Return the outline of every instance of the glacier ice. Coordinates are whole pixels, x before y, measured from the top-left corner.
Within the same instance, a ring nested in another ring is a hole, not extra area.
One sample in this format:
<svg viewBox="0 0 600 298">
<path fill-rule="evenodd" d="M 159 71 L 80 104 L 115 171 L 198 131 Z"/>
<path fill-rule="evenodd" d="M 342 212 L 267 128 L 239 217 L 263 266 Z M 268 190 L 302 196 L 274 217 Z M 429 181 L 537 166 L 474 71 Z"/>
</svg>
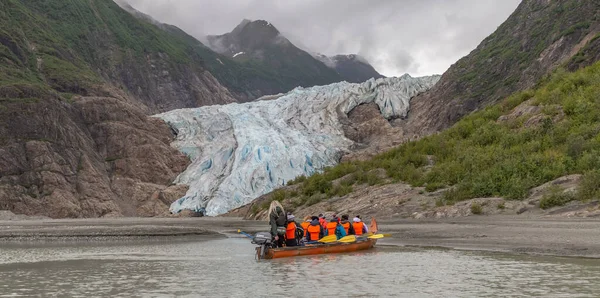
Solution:
<svg viewBox="0 0 600 298">
<path fill-rule="evenodd" d="M 310 175 L 338 162 L 343 153 L 348 151 L 353 142 L 344 136 L 340 117 L 348 113 L 358 105 L 374 102 L 378 105 L 383 116 L 389 119 L 407 116 L 410 98 L 430 88 L 439 80 L 439 76 L 414 78 L 408 75 L 397 78 L 372 79 L 360 84 L 343 82 L 308 88 L 297 88 L 272 100 L 261 100 L 247 103 L 174 110 L 156 116 L 168 123 L 178 135 L 172 145 L 190 157 L 192 162 L 185 171 L 177 177 L 175 183 L 190 185 L 185 196 L 173 203 L 170 208 L 173 213 L 189 208 L 213 217 L 250 202 L 254 199 L 283 185 L 288 181 L 300 175 Z"/>
</svg>

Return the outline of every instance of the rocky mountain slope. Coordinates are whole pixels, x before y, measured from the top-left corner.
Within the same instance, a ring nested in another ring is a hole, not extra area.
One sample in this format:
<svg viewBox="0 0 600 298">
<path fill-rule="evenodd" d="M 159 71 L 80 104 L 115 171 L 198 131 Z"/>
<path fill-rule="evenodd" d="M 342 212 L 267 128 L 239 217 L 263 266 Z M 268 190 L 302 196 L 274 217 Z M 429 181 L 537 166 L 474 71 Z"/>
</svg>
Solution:
<svg viewBox="0 0 600 298">
<path fill-rule="evenodd" d="M 191 186 L 187 194 L 171 206 L 172 213 L 188 209 L 214 216 L 249 202 L 257 197 L 285 184 L 297 176 L 313 174 L 338 163 L 343 154 L 359 149 L 362 141 L 356 137 L 366 132 L 370 134 L 372 130 L 353 126 L 352 117 L 348 117 L 357 107 L 371 104 L 378 108 L 377 113 L 382 120 L 406 116 L 410 98 L 432 87 L 440 76 L 415 78 L 405 75 L 399 78 L 373 79 L 361 84 L 352 84 L 345 82 L 307 88 L 298 88 L 276 99 L 248 103 L 175 110 L 156 116 L 167 121 L 178 136 L 173 145 L 191 158 L 192 164 L 178 178 L 175 182 Z"/>
<path fill-rule="evenodd" d="M 0 55 L 5 62 L 0 65 L 0 80 L 3 86 L 30 84 L 47 86 L 68 98 L 74 94 L 103 96 L 109 94 L 99 86 L 105 83 L 124 90 L 144 109 L 153 112 L 210 104 L 220 104 L 234 102 L 234 97 L 206 70 L 198 49 L 186 41 L 151 24 L 134 18 L 111 1 L 85 1 L 81 0 L 65 2 L 35 0 L 31 1 L 8 0 L 1 3 L 1 9 Z"/>
<path fill-rule="evenodd" d="M 277 89 L 272 89 L 270 95 L 288 91 L 298 86 L 307 87 L 318 85 L 325 85 L 343 80 L 337 72 L 294 45 L 286 38 L 269 22 L 262 20 L 253 21 L 244 20 L 229 33 L 216 36 L 208 36 L 209 46 L 214 50 L 244 65 L 277 74 L 281 88 Z"/>
<path fill-rule="evenodd" d="M 384 78 L 384 76 L 380 74 L 371 66 L 367 60 L 360 56 L 352 54 L 350 55 L 337 55 L 330 57 L 320 54 L 315 54 L 315 57 L 329 67 L 336 70 L 336 71 L 342 78 L 344 80 L 351 83 L 359 83 L 364 82 L 371 78 L 377 79 L 380 78 Z"/>
<path fill-rule="evenodd" d="M 199 51 L 212 52 L 206 48 L 202 50 L 182 37 L 135 18 L 111 1 L 78 1 L 9 0 L 0 2 L 0 132 L 0 208 L 22 214 L 58 217 L 145 216 L 166 214 L 170 203 L 185 193 L 186 187 L 169 187 L 174 178 L 187 166 L 189 159 L 168 145 L 173 137 L 171 130 L 161 121 L 146 115 L 175 108 L 234 102 L 234 97 L 208 72 Z"/>
<path fill-rule="evenodd" d="M 400 124 L 407 134 L 422 136 L 447 128 L 466 115 L 481 108 L 497 102 L 516 91 L 532 87 L 542 78 L 561 65 L 569 62 L 571 71 L 582 65 L 588 65 L 598 59 L 598 35 L 600 31 L 600 2 L 592 0 L 560 0 L 556 1 L 538 0 L 524 0 L 515 11 L 493 34 L 488 37 L 474 50 L 449 68 L 435 88 L 415 99 L 407 121 Z"/>
<path fill-rule="evenodd" d="M 450 129 L 414 142 L 409 142 L 369 160 L 346 162 L 309 177 L 300 177 L 284 188 L 263 196 L 251 204 L 233 211 L 232 215 L 260 218 L 265 216 L 264 211 L 272 200 L 282 201 L 287 210 L 302 215 L 312 215 L 327 211 L 347 212 L 364 215 L 415 217 L 450 217 L 483 214 L 520 214 L 526 212 L 580 216 L 597 216 L 600 212 L 600 102 L 597 95 L 600 91 L 600 61 L 574 73 L 560 71 L 534 89 L 516 93 L 499 103 L 465 117 Z"/>
</svg>

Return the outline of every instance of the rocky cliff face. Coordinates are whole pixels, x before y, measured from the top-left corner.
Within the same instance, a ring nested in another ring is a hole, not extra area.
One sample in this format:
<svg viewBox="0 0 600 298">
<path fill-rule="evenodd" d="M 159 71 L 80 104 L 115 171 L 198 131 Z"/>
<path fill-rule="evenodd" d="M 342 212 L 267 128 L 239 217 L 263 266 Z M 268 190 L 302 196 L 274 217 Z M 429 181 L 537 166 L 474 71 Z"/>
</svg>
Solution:
<svg viewBox="0 0 600 298">
<path fill-rule="evenodd" d="M 447 128 L 466 115 L 473 111 L 494 103 L 514 92 L 532 87 L 543 77 L 559 66 L 570 62 L 572 69 L 589 64 L 599 57 L 592 49 L 597 48 L 597 37 L 600 32 L 600 22 L 597 17 L 600 13 L 600 2 L 592 0 L 562 0 L 558 1 L 536 0 L 524 0 L 517 9 L 499 28 L 468 55 L 450 67 L 435 88 L 415 98 L 407 121 L 400 124 L 408 134 L 418 136 L 426 135 Z"/>
<path fill-rule="evenodd" d="M 336 71 L 345 81 L 353 83 L 360 83 L 366 81 L 371 78 L 377 79 L 380 78 L 384 78 L 384 76 L 378 73 L 369 63 L 366 59 L 360 56 L 352 54 L 350 55 L 338 55 L 330 57 L 320 54 L 316 54 L 315 57 L 329 67 L 336 70 Z"/>
<path fill-rule="evenodd" d="M 177 178 L 176 182 L 191 186 L 187 194 L 171 206 L 172 213 L 188 209 L 212 215 L 217 215 L 249 202 L 259 196 L 281 186 L 300 175 L 311 175 L 326 167 L 337 164 L 344 153 L 348 153 L 369 139 L 362 139 L 369 129 L 352 127 L 351 114 L 362 105 L 377 107 L 377 113 L 386 124 L 388 119 L 406 116 L 410 98 L 432 87 L 439 80 L 438 76 L 415 78 L 406 75 L 399 78 L 373 79 L 361 84 L 339 83 L 309 88 L 298 88 L 276 99 L 248 103 L 177 110 L 157 115 L 168 123 L 178 135 L 173 145 L 191 158 L 192 164 Z"/>
<path fill-rule="evenodd" d="M 138 107 L 121 99 L 94 97 L 77 97 L 74 103 L 66 103 L 51 95 L 38 94 L 34 99 L 23 101 L 10 101 L 0 100 L 0 146 L 0 209 L 7 209 L 19 214 L 42 215 L 56 218 L 75 217 L 128 216 L 154 216 L 168 213 L 168 206 L 173 199 L 186 191 L 178 187 L 168 187 L 173 179 L 187 166 L 188 160 L 169 146 L 171 132 L 167 126 L 156 119 L 148 118 Z"/>
<path fill-rule="evenodd" d="M 134 18 L 111 1 L 30 1 L 9 0 L 0 2 L 0 130 L 0 207 L 21 214 L 55 217 L 152 216 L 167 214 L 170 203 L 183 195 L 188 188 L 169 185 L 189 162 L 188 158 L 169 146 L 173 136 L 171 131 L 162 121 L 146 116 L 151 113 L 177 108 L 234 102 L 233 96 L 210 73 L 192 42 L 149 23 Z"/>
</svg>

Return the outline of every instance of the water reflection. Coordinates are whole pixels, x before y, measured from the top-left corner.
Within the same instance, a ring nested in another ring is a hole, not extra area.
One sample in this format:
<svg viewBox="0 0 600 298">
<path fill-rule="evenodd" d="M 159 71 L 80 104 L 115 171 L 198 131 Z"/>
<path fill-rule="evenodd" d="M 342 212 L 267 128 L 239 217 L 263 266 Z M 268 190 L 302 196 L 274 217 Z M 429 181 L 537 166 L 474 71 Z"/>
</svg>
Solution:
<svg viewBox="0 0 600 298">
<path fill-rule="evenodd" d="M 338 255 L 315 256 L 255 262 L 253 246 L 241 238 L 201 242 L 112 244 L 106 245 L 52 245 L 0 247 L 0 297 L 17 296 L 34 296 L 175 297 L 258 297 L 269 296 L 312 297 L 485 297 L 509 296 L 514 297 L 546 296 L 559 297 L 599 297 L 600 262 L 596 260 L 518 256 L 451 251 L 406 249 L 381 246 L 372 251 Z"/>
</svg>

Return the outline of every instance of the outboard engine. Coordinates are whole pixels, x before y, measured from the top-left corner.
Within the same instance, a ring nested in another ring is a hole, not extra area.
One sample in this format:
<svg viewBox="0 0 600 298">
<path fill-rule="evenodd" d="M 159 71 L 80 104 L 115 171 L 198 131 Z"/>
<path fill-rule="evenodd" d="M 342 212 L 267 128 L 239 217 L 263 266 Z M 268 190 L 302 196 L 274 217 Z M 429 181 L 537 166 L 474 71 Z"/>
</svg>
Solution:
<svg viewBox="0 0 600 298">
<path fill-rule="evenodd" d="M 258 259 L 263 259 L 266 252 L 269 247 L 270 249 L 273 245 L 271 233 L 267 232 L 259 232 L 252 238 L 252 243 L 255 244 L 259 245 L 259 247 L 257 247 L 257 255 Z"/>
<path fill-rule="evenodd" d="M 270 233 L 268 232 L 257 232 L 252 241 L 253 244 L 263 245 L 264 244 L 271 244 L 272 240 L 272 237 Z"/>
</svg>

